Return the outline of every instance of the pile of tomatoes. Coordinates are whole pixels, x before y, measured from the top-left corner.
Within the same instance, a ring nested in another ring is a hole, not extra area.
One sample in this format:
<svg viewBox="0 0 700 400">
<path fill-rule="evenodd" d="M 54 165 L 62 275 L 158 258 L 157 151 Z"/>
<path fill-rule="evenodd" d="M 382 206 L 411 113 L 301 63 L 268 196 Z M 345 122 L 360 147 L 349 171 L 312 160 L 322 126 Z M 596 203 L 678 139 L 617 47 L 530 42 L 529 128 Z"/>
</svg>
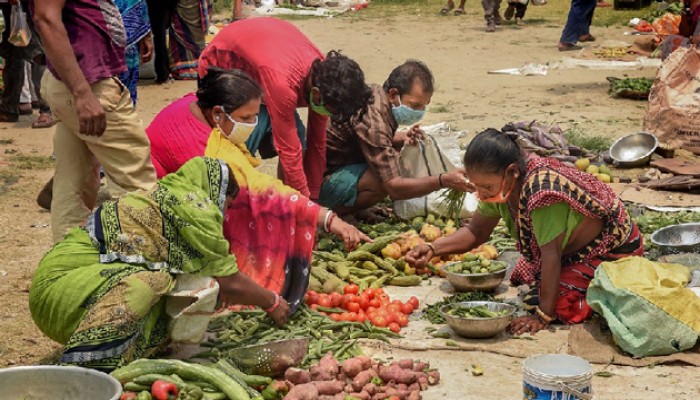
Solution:
<svg viewBox="0 0 700 400">
<path fill-rule="evenodd" d="M 377 327 L 385 327 L 397 333 L 409 323 L 408 315 L 418 308 L 420 303 L 417 297 L 413 296 L 407 301 L 391 300 L 382 288 L 369 288 L 362 292 L 359 291 L 359 285 L 351 284 L 343 287 L 343 294 L 335 292 L 330 294 L 319 293 L 309 290 L 305 297 L 306 303 L 309 307 L 326 315 L 335 321 L 348 321 L 363 322 L 368 321 Z"/>
</svg>

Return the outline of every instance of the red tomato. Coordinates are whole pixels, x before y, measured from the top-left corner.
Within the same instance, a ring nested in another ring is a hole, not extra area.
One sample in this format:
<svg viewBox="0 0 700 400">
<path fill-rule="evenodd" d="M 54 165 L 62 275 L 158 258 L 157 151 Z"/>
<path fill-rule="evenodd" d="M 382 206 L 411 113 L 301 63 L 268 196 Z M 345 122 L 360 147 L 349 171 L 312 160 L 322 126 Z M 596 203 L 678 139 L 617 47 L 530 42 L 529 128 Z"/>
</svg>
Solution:
<svg viewBox="0 0 700 400">
<path fill-rule="evenodd" d="M 347 294 L 343 296 L 343 298 L 342 302 L 343 306 L 347 305 L 349 303 L 353 302 L 357 302 L 359 301 L 359 297 L 357 295 L 351 294 Z"/>
<path fill-rule="evenodd" d="M 319 295 L 318 305 L 324 307 L 331 307 L 331 300 L 329 296 L 325 294 L 321 294 L 323 295 Z"/>
<path fill-rule="evenodd" d="M 355 313 L 359 311 L 361 307 L 360 307 L 359 303 L 354 302 L 351 302 L 347 303 L 345 308 L 349 311 Z"/>
<path fill-rule="evenodd" d="M 380 300 L 381 301 L 385 301 L 390 302 L 390 298 L 389 295 L 385 294 L 386 293 L 382 293 L 377 296 Z"/>
<path fill-rule="evenodd" d="M 349 312 L 348 315 L 348 321 L 356 321 L 357 317 L 357 313 L 355 312 Z"/>
<path fill-rule="evenodd" d="M 387 322 L 386 318 L 378 315 L 371 319 L 371 323 L 376 326 L 381 327 L 386 327 L 388 323 Z"/>
<path fill-rule="evenodd" d="M 386 307 L 387 309 L 390 313 L 394 313 L 401 312 L 401 305 L 399 304 L 391 303 Z"/>
<path fill-rule="evenodd" d="M 350 314 L 346 312 L 345 312 L 340 315 L 340 320 L 343 321 L 350 321 Z"/>
<path fill-rule="evenodd" d="M 400 310 L 403 314 L 407 315 L 411 314 L 414 310 L 414 306 L 410 303 L 409 304 L 408 302 L 402 305 L 401 304 Z"/>
<path fill-rule="evenodd" d="M 393 323 L 397 322 L 397 315 L 401 313 L 395 313 L 391 312 L 393 313 L 387 313 L 386 318 L 387 323 Z"/>
<path fill-rule="evenodd" d="M 415 296 L 411 296 L 408 301 L 408 303 L 412 304 L 414 308 L 415 309 L 419 308 L 420 303 L 418 298 Z"/>
<path fill-rule="evenodd" d="M 375 317 L 378 315 L 375 311 L 371 311 L 373 312 L 368 312 L 366 315 L 369 320 L 370 318 L 370 321 Z"/>
<path fill-rule="evenodd" d="M 339 307 L 341 304 L 343 297 L 340 293 L 334 292 L 330 294 L 331 306 L 334 307 Z"/>
<path fill-rule="evenodd" d="M 362 323 L 366 321 L 367 320 L 367 316 L 361 309 L 360 312 L 357 313 L 357 316 L 356 321 L 358 322 L 362 322 Z"/>
<path fill-rule="evenodd" d="M 373 288 L 368 288 L 362 293 L 365 294 L 368 296 L 369 300 L 372 300 L 375 296 L 375 289 Z"/>
<path fill-rule="evenodd" d="M 313 310 L 317 310 L 319 305 L 317 304 L 313 304 L 309 307 Z"/>
<path fill-rule="evenodd" d="M 357 294 L 359 291 L 359 286 L 355 284 L 351 284 L 346 286 L 343 288 L 343 293 L 346 294 Z"/>
<path fill-rule="evenodd" d="M 378 296 L 384 294 L 384 292 L 383 288 L 375 288 L 375 296 Z"/>
<path fill-rule="evenodd" d="M 398 320 L 396 321 L 399 325 L 400 327 L 404 327 L 408 325 L 409 321 L 408 316 L 404 314 L 400 314 L 398 317 Z"/>
<path fill-rule="evenodd" d="M 399 324 L 393 322 L 388 325 L 389 330 L 390 330 L 395 333 L 401 332 L 400 331 L 401 328 L 400 328 Z"/>
<path fill-rule="evenodd" d="M 333 313 L 328 316 L 334 321 L 340 321 L 340 314 L 338 313 Z"/>
<path fill-rule="evenodd" d="M 359 299 L 358 302 L 360 306 L 361 309 L 366 309 L 369 307 L 369 303 L 370 301 L 369 296 L 365 293 L 363 293 L 359 295 Z"/>
<path fill-rule="evenodd" d="M 395 304 L 401 306 L 403 303 L 399 300 L 393 300 L 389 303 L 391 304 Z"/>
<path fill-rule="evenodd" d="M 317 304 L 319 299 L 319 294 L 314 291 L 311 291 L 307 292 L 308 297 L 307 304 L 311 305 L 313 304 Z"/>
<path fill-rule="evenodd" d="M 370 306 L 366 308 L 365 311 L 368 315 L 371 312 L 376 312 L 378 308 Z"/>
<path fill-rule="evenodd" d="M 376 299 L 372 299 L 371 301 L 370 299 L 369 306 L 371 307 L 378 308 L 382 305 L 381 304 L 380 300 Z"/>
</svg>

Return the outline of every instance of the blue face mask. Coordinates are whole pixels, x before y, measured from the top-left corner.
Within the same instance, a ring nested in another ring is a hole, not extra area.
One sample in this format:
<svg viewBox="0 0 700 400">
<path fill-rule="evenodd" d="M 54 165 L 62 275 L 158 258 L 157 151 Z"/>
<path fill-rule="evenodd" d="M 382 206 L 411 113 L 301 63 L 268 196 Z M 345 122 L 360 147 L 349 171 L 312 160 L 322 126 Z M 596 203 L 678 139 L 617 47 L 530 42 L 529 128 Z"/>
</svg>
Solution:
<svg viewBox="0 0 700 400">
<path fill-rule="evenodd" d="M 425 110 L 415 110 L 401 103 L 400 96 L 399 98 L 399 106 L 392 106 L 392 113 L 396 121 L 400 125 L 412 125 L 420 121 L 423 117 L 425 113 Z"/>
</svg>

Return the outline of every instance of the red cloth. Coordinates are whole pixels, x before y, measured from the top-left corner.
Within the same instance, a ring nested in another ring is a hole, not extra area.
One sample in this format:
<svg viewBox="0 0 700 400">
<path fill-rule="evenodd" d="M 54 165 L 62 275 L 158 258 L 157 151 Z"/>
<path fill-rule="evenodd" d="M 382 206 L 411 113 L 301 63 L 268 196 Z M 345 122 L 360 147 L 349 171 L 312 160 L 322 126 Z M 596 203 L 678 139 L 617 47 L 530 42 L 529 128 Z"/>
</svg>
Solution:
<svg viewBox="0 0 700 400">
<path fill-rule="evenodd" d="M 260 285 L 283 295 L 288 301 L 299 298 L 305 290 L 308 280 L 308 270 L 315 238 L 317 221 L 320 207 L 295 191 L 285 186 L 275 178 L 256 171 L 247 159 L 240 157 L 240 163 L 231 167 L 240 187 L 239 193 L 226 213 L 224 223 L 224 234 L 230 245 L 230 252 L 235 254 L 239 269 Z M 205 155 L 211 136 L 220 133 L 196 118 L 189 109 L 189 105 L 196 100 L 196 95 L 190 94 L 174 102 L 159 113 L 146 130 L 151 143 L 151 158 L 159 178 L 176 171 L 191 158 Z"/>
<path fill-rule="evenodd" d="M 199 76 L 205 76 L 207 67 L 211 65 L 226 69 L 238 69 L 244 71 L 261 85 L 272 126 L 273 142 L 281 163 L 286 183 L 307 197 L 318 198 L 326 163 L 325 146 L 328 118 L 309 111 L 306 136 L 307 148 L 302 160 L 302 145 L 298 137 L 295 120 L 296 107 L 308 107 L 308 99 L 304 89 L 313 60 L 323 59 L 323 55 L 304 34 L 289 22 L 273 18 L 250 18 L 230 24 L 218 33 L 200 56 L 199 63 Z"/>
</svg>

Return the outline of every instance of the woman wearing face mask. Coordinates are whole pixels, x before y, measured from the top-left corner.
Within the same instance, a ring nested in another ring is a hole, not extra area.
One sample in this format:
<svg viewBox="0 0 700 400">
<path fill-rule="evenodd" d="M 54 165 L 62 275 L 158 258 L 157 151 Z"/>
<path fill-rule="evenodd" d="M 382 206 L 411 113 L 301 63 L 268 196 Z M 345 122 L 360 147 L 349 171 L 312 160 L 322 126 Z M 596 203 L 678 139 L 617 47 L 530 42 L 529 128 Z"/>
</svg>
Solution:
<svg viewBox="0 0 700 400">
<path fill-rule="evenodd" d="M 464 160 L 466 173 L 480 200 L 480 204 L 470 223 L 453 234 L 426 245 L 417 246 L 405 257 L 410 264 L 421 265 L 426 263 L 434 256 L 468 251 L 487 241 L 499 221 L 503 219 L 521 255 L 511 278 L 512 284 L 534 283 L 537 306 L 533 315 L 515 319 L 509 327 L 514 334 L 533 333 L 546 328 L 555 320 L 568 324 L 581 322 L 591 316 L 592 311 L 585 301 L 586 291 L 597 267 L 602 262 L 643 254 L 643 240 L 636 226 L 627 213 L 622 202 L 609 187 L 591 175 L 553 159 L 524 154 L 513 139 L 494 129 L 489 129 L 476 136 L 467 148 Z"/>
<path fill-rule="evenodd" d="M 160 112 L 146 130 L 150 140 L 152 161 L 159 177 L 176 170 L 191 158 L 204 155 L 226 161 L 240 186 L 240 192 L 227 212 L 224 224 L 224 234 L 231 244 L 230 251 L 237 257 L 239 269 L 263 286 L 283 295 L 291 304 L 303 296 L 308 278 L 307 272 L 317 228 L 331 232 L 344 240 L 347 247 L 352 249 L 361 240 L 369 240 L 366 236 L 328 210 L 322 208 L 295 190 L 286 186 L 272 176 L 259 172 L 254 168 L 261 163 L 246 148 L 245 143 L 255 127 L 261 100 L 261 88 L 249 76 L 239 70 L 223 70 L 211 67 L 206 76 L 200 79 L 198 92 L 177 100 Z"/>
</svg>

